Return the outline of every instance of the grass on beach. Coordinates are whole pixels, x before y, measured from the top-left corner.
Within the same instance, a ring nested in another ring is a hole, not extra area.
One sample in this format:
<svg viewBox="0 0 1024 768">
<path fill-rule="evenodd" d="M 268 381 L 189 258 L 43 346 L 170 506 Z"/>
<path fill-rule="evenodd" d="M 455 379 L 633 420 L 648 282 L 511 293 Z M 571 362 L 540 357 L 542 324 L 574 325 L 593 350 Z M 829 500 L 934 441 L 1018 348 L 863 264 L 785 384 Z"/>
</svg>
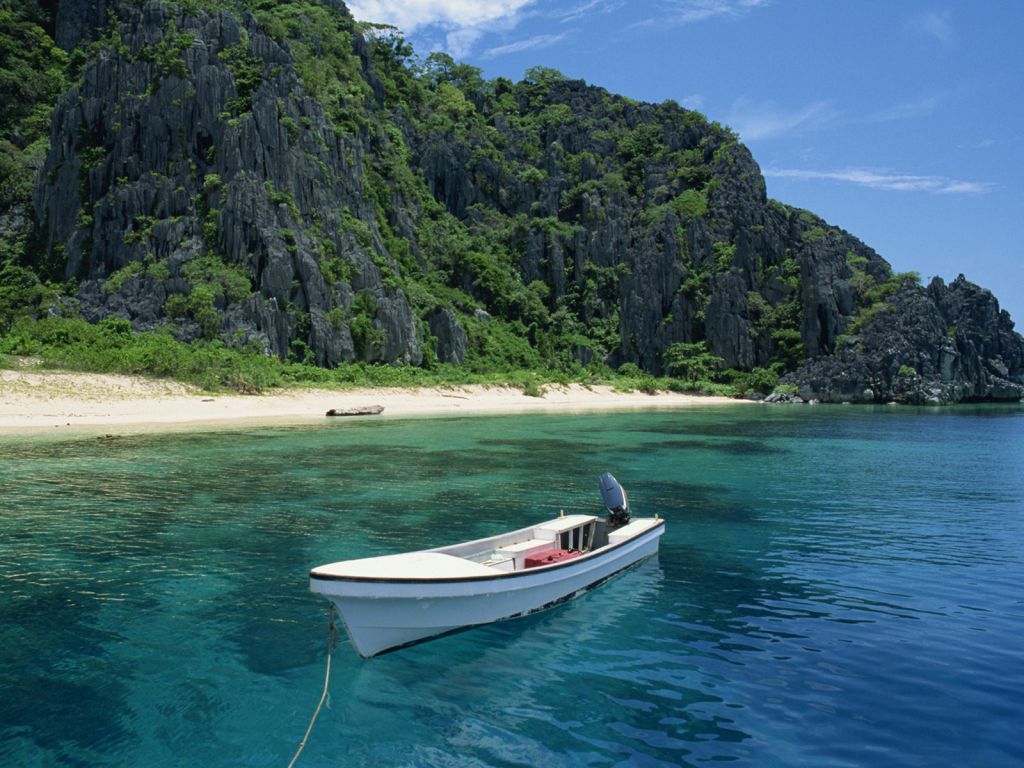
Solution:
<svg viewBox="0 0 1024 768">
<path fill-rule="evenodd" d="M 727 382 L 691 381 L 667 377 L 656 378 L 627 363 L 614 372 L 605 366 L 574 365 L 570 370 L 538 370 L 498 369 L 487 372 L 438 363 L 423 367 L 353 363 L 326 370 L 306 363 L 280 361 L 252 347 L 228 347 L 219 341 L 178 342 L 168 333 L 133 333 L 128 321 L 111 317 L 95 325 L 80 319 L 49 317 L 37 320 L 19 320 L 0 341 L 0 368 L 25 368 L 24 359 L 30 358 L 38 368 L 100 373 L 141 375 L 187 383 L 212 392 L 230 390 L 250 394 L 286 387 L 350 388 L 361 387 L 437 387 L 475 384 L 517 387 L 528 395 L 542 397 L 545 385 L 558 384 L 608 385 L 620 391 L 671 391 L 733 396 L 760 387 L 769 391 L 775 382 L 741 381 L 734 376 Z"/>
</svg>

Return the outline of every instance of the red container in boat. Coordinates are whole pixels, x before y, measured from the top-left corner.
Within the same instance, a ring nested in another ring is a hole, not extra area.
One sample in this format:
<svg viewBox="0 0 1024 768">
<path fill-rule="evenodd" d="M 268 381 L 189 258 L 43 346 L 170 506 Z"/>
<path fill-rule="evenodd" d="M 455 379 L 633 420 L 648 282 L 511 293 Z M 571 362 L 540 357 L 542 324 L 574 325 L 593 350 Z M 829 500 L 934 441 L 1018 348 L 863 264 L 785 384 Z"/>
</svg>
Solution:
<svg viewBox="0 0 1024 768">
<path fill-rule="evenodd" d="M 581 552 L 573 550 L 556 549 L 554 550 L 549 550 L 530 556 L 526 557 L 524 562 L 526 568 L 536 567 L 569 560 L 580 556 Z"/>
</svg>

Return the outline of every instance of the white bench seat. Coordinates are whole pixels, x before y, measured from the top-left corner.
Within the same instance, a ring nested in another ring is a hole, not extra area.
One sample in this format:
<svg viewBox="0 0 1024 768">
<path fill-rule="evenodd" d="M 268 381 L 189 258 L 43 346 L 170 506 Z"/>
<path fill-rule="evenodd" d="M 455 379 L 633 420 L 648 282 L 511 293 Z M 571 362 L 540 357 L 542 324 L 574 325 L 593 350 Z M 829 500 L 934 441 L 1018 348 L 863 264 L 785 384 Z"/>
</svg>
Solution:
<svg viewBox="0 0 1024 768">
<path fill-rule="evenodd" d="M 539 550 L 546 547 L 549 548 L 553 545 L 551 540 L 535 539 L 531 539 L 506 545 L 497 548 L 498 552 L 513 554 L 517 554 L 527 552 L 533 550 Z"/>
</svg>

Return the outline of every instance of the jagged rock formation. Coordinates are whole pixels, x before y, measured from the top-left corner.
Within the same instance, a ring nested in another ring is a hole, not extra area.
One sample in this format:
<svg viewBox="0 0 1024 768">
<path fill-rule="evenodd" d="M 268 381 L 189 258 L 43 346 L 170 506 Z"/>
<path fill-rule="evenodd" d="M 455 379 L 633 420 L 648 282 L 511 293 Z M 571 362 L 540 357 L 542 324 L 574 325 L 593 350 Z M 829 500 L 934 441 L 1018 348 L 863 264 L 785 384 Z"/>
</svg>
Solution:
<svg viewBox="0 0 1024 768">
<path fill-rule="evenodd" d="M 179 339 L 213 338 L 328 367 L 354 361 L 524 367 L 634 364 L 659 374 L 671 344 L 701 342 L 730 369 L 792 371 L 790 382 L 817 399 L 924 402 L 1008 398 L 1024 384 L 1022 341 L 990 295 L 959 280 L 948 287 L 907 285 L 872 248 L 810 213 L 768 199 L 758 165 L 730 131 L 672 103 L 643 105 L 545 69 L 531 70 L 522 82 L 484 81 L 476 70 L 438 54 L 411 68 L 411 51 L 400 37 L 355 23 L 339 0 L 271 4 L 246 0 L 59 0 L 54 36 L 80 68 L 54 110 L 50 150 L 35 185 L 37 266 L 52 277 L 74 280 L 79 312 L 89 320 L 123 316 L 139 331 L 170 328 Z"/>
<path fill-rule="evenodd" d="M 800 397 L 828 402 L 899 402 L 915 404 L 942 404 L 979 401 L 1015 401 L 1024 397 L 1024 385 L 1020 373 L 1024 365 L 1024 341 L 1013 330 L 1013 323 L 989 291 L 980 288 L 960 276 L 948 286 L 936 277 L 926 289 L 908 281 L 886 305 L 878 310 L 860 332 L 846 340 L 834 355 L 811 359 L 783 381 L 798 388 Z"/>
<path fill-rule="evenodd" d="M 356 346 L 364 359 L 418 364 L 422 358 L 418 329 L 402 289 L 383 283 L 381 267 L 388 263 L 362 173 L 362 158 L 369 149 L 363 139 L 335 132 L 318 104 L 302 91 L 288 51 L 264 33 L 254 18 L 220 11 L 190 15 L 170 3 L 148 2 L 141 9 L 122 7 L 110 42 L 88 61 L 80 84 L 65 95 L 54 113 L 54 139 L 34 201 L 51 247 L 63 251 L 66 277 L 78 277 L 83 316 L 95 320 L 112 313 L 130 317 L 136 330 L 156 329 L 168 320 L 168 298 L 193 295 L 195 282 L 214 286 L 201 305 L 178 302 L 179 338 L 219 335 L 236 343 L 254 342 L 283 358 L 298 338 L 312 350 L 318 364 L 329 366 L 356 358 Z M 349 312 L 355 295 L 361 292 L 371 326 L 353 340 Z M 81 24 L 74 15 L 61 13 L 58 40 L 75 39 L 60 30 Z M 113 292 L 109 278 L 125 268 L 130 272 Z M 331 279 L 333 270 L 353 273 L 348 280 Z M 216 253 L 217 263 L 202 264 L 204 255 Z"/>
<path fill-rule="evenodd" d="M 440 310 L 430 318 L 429 323 L 430 332 L 436 337 L 435 354 L 441 362 L 461 365 L 465 360 L 468 344 L 468 336 L 451 309 L 445 308 Z"/>
</svg>

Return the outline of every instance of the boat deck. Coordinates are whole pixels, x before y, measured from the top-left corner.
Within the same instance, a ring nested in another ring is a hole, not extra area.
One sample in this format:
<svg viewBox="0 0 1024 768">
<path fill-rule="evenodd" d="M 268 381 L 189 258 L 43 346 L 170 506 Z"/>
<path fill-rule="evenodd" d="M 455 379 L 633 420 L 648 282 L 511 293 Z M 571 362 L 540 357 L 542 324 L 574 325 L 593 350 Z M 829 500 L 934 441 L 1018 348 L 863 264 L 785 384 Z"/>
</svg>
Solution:
<svg viewBox="0 0 1024 768">
<path fill-rule="evenodd" d="M 454 578 L 472 576 L 491 576 L 495 574 L 494 568 L 455 556 L 433 552 L 414 552 L 344 561 L 318 567 L 311 572 L 311 576 L 373 578 L 419 579 L 424 580 Z"/>
<path fill-rule="evenodd" d="M 310 577 L 329 580 L 346 579 L 392 580 L 430 582 L 505 575 L 510 572 L 521 572 L 555 564 L 541 559 L 544 552 L 571 551 L 584 555 L 599 553 L 608 547 L 623 543 L 662 523 L 656 519 L 637 519 L 618 529 L 605 531 L 603 523 L 595 529 L 597 517 L 585 515 L 569 515 L 531 527 L 492 537 L 436 549 L 342 561 L 320 566 L 310 572 Z M 591 526 L 589 535 L 583 535 L 584 526 Z"/>
</svg>

